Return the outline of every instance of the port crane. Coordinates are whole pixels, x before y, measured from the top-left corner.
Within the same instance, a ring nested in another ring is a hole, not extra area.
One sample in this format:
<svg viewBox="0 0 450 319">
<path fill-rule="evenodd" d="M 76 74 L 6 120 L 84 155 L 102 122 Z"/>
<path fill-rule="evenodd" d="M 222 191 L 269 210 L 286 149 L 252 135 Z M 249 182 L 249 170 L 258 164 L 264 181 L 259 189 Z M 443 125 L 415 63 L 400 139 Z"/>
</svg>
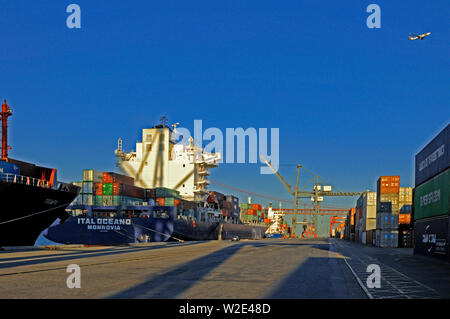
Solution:
<svg viewBox="0 0 450 319">
<path fill-rule="evenodd" d="M 300 198 L 310 198 L 313 202 L 314 206 L 313 211 L 313 225 L 315 230 L 317 230 L 318 224 L 318 217 L 320 208 L 319 206 L 319 202 L 322 201 L 324 196 L 358 196 L 362 194 L 362 192 L 331 192 L 331 186 L 324 186 L 320 181 L 326 182 L 316 174 L 307 169 L 303 166 L 299 164 L 296 166 L 297 172 L 296 185 L 293 191 L 291 187 L 272 165 L 267 161 L 263 155 L 260 155 L 263 160 L 272 170 L 277 177 L 283 185 L 294 198 L 294 205 L 293 228 L 292 226 L 294 238 L 296 236 L 295 231 L 295 226 L 297 223 L 298 206 L 298 202 Z M 313 175 L 313 179 L 301 189 L 299 189 L 300 176 L 301 168 Z M 314 181 L 313 191 L 306 191 L 304 190 L 312 181 Z"/>
<path fill-rule="evenodd" d="M 12 115 L 12 111 L 7 104 L 5 99 L 0 113 L 0 119 L 2 122 L 2 134 L 1 155 L 1 160 L 8 161 L 8 152 L 11 148 L 12 147 L 8 146 L 7 137 L 8 117 Z"/>
</svg>

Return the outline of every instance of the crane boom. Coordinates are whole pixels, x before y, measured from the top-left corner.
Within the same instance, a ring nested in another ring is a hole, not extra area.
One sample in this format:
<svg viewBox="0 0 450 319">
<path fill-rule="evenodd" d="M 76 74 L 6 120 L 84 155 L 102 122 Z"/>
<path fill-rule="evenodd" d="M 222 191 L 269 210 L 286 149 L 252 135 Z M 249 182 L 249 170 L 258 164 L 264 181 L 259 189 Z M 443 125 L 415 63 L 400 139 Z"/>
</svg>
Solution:
<svg viewBox="0 0 450 319">
<path fill-rule="evenodd" d="M 295 192 L 292 190 L 290 186 L 278 172 L 278 171 L 274 169 L 274 168 L 265 158 L 262 154 L 260 156 L 264 161 L 272 170 L 277 177 L 285 187 L 292 196 L 295 196 Z"/>
</svg>

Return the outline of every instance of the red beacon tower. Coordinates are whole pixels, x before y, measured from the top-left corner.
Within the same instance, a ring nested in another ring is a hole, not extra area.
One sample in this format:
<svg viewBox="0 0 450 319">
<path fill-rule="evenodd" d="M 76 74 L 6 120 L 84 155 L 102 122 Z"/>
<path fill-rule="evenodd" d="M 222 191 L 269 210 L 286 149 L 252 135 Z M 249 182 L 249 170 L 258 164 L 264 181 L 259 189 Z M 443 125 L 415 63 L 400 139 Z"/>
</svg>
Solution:
<svg viewBox="0 0 450 319">
<path fill-rule="evenodd" d="M 8 117 L 12 115 L 12 111 L 7 104 L 5 99 L 2 105 L 2 109 L 0 115 L 0 119 L 2 122 L 2 137 L 1 156 L 1 160 L 8 161 L 8 150 L 12 147 L 8 146 L 7 137 L 7 127 Z"/>
</svg>

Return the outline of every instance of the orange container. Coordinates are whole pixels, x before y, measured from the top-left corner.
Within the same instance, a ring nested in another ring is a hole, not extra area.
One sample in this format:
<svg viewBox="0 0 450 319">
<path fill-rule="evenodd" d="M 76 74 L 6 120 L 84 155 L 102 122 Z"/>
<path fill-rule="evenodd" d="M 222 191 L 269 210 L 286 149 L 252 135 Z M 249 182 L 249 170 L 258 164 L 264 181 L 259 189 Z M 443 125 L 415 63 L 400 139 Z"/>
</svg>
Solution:
<svg viewBox="0 0 450 319">
<path fill-rule="evenodd" d="M 410 224 L 411 222 L 411 215 L 409 214 L 399 214 L 399 224 Z"/>
<path fill-rule="evenodd" d="M 157 201 L 158 206 L 165 206 L 165 198 L 156 198 L 156 203 Z"/>
<path fill-rule="evenodd" d="M 378 179 L 377 184 L 377 189 L 380 194 L 395 194 L 399 193 L 400 189 L 400 176 L 382 176 Z"/>
<path fill-rule="evenodd" d="M 101 183 L 96 183 L 95 186 L 95 195 L 99 196 L 103 195 L 103 184 Z"/>
</svg>

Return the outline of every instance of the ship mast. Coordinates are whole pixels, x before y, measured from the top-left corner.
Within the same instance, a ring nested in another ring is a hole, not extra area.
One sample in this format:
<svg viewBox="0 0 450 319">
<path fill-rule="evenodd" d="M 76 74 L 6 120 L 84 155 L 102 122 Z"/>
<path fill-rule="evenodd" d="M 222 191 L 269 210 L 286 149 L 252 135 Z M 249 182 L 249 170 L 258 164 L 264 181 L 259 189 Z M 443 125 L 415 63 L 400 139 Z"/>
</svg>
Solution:
<svg viewBox="0 0 450 319">
<path fill-rule="evenodd" d="M 1 160 L 3 160 L 7 161 L 8 159 L 8 150 L 12 147 L 8 146 L 7 137 L 7 125 L 8 117 L 12 115 L 12 111 L 7 104 L 5 99 L 4 102 L 2 106 L 2 110 L 0 114 L 0 119 L 2 122 L 2 141 Z"/>
</svg>

